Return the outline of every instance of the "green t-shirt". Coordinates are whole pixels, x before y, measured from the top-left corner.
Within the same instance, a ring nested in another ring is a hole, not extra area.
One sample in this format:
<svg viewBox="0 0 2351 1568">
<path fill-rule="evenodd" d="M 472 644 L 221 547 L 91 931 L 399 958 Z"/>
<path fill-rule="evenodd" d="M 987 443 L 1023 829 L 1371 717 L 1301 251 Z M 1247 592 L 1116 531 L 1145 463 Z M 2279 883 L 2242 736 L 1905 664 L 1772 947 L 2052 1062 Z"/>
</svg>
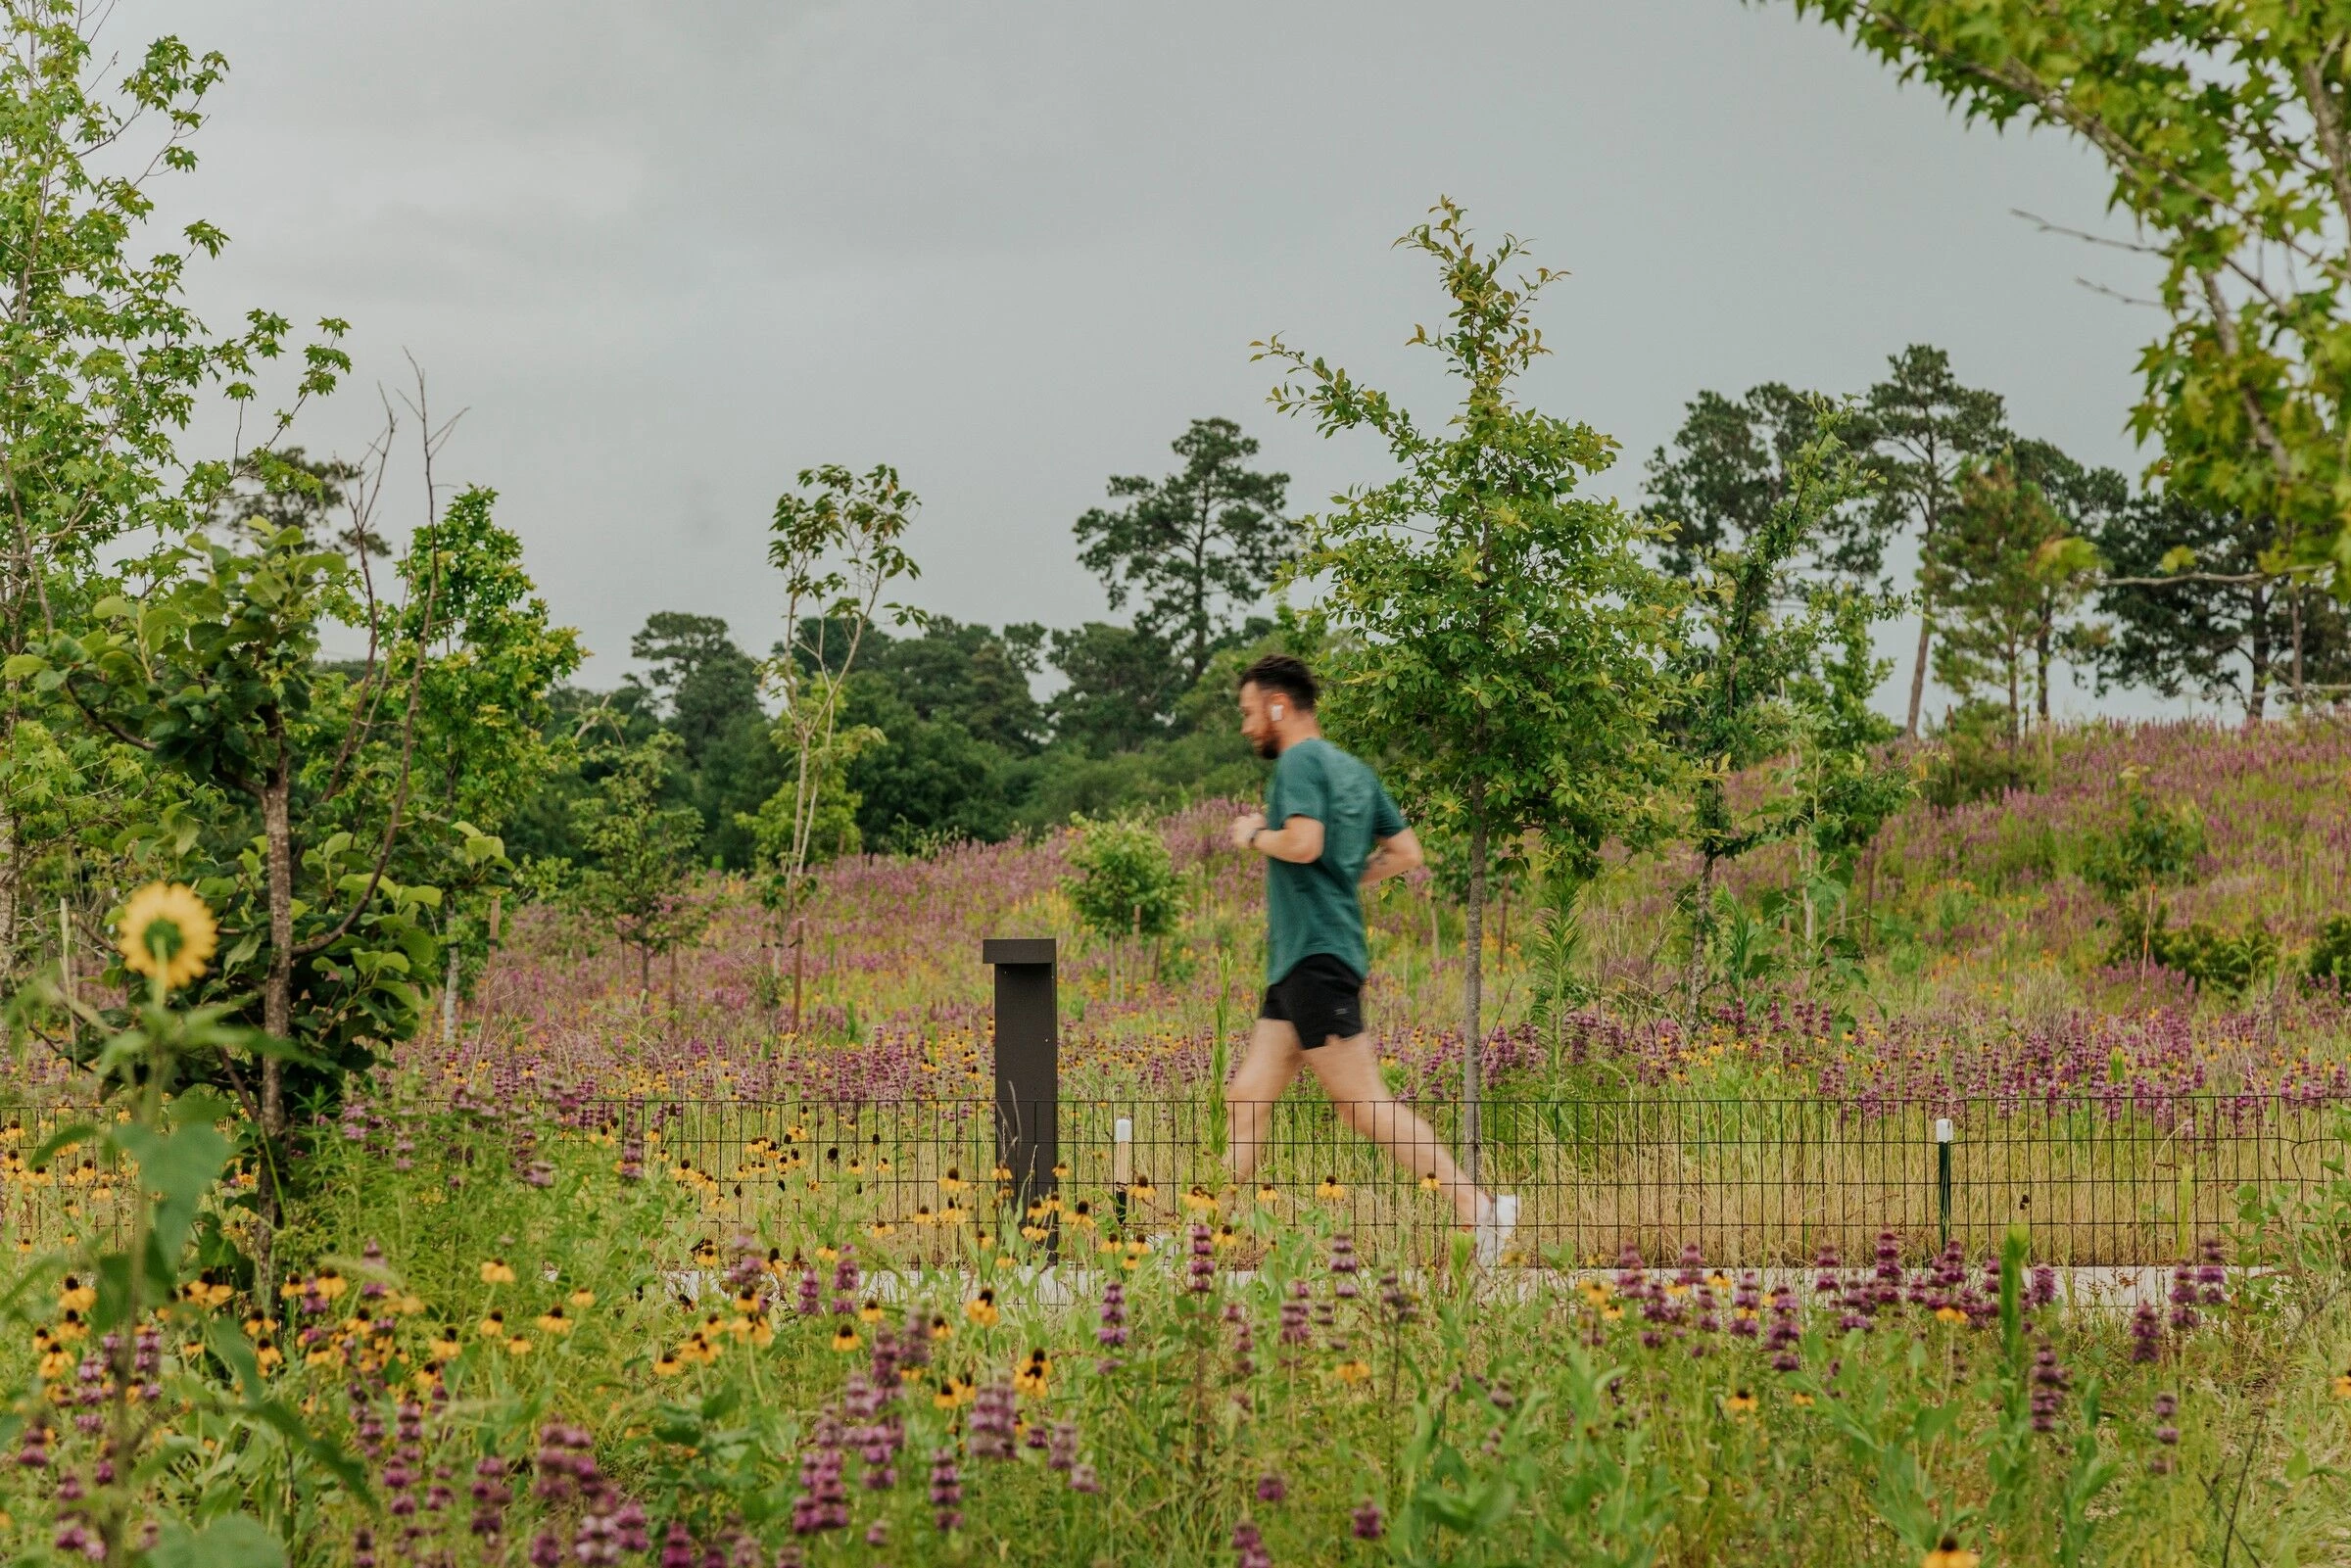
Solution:
<svg viewBox="0 0 2351 1568">
<path fill-rule="evenodd" d="M 1316 862 L 1299 864 L 1268 858 L 1268 982 L 1278 983 L 1302 959 L 1319 954 L 1332 956 L 1360 976 L 1367 974 L 1368 958 L 1358 882 L 1375 841 L 1395 836 L 1406 829 L 1400 812 L 1371 770 L 1361 761 L 1319 737 L 1294 743 L 1279 753 L 1265 807 L 1269 826 L 1278 830 L 1293 816 L 1310 817 L 1324 826 L 1324 847 Z"/>
</svg>

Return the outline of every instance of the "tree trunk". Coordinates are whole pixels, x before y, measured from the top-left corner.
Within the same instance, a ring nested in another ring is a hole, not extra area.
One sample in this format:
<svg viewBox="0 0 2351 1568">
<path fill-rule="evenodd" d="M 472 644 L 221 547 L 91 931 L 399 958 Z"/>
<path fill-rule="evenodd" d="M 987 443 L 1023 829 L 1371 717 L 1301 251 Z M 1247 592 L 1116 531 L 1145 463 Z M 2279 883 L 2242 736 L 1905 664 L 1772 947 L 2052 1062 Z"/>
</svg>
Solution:
<svg viewBox="0 0 2351 1568">
<path fill-rule="evenodd" d="M 1486 891 L 1487 830 L 1482 817 L 1483 783 L 1472 782 L 1467 797 L 1471 816 L 1467 892 L 1465 903 L 1463 1004 L 1464 1037 L 1463 1071 L 1463 1115 L 1464 1171 L 1473 1189 L 1479 1182 L 1481 1074 L 1480 1070 L 1483 908 Z"/>
<path fill-rule="evenodd" d="M 2045 729 L 2050 721 L 2050 705 L 2049 685 L 2051 660 L 2052 617 L 2045 612 L 2037 627 L 2036 643 L 2037 675 L 2037 717 L 2039 725 Z"/>
<path fill-rule="evenodd" d="M 1908 701 L 1904 736 L 1915 739 L 1919 732 L 1919 721 L 1927 673 L 1933 628 L 1930 609 L 1922 594 L 1919 631 Z"/>
<path fill-rule="evenodd" d="M 2250 671 L 2246 714 L 2247 725 L 2260 725 L 2266 716 L 2266 700 L 2271 675 L 2272 650 L 2268 618 L 2271 608 L 2270 596 L 2264 584 L 2256 583 L 2251 587 L 2252 612 L 2249 622 L 2249 657 Z"/>
<path fill-rule="evenodd" d="M 1691 1032 L 1695 1034 L 1706 960 L 1709 948 L 1712 919 L 1711 894 L 1717 868 L 1715 856 L 1702 849 L 1701 873 L 1693 898 L 1692 910 L 1691 950 L 1685 975 L 1686 1003 Z"/>
<path fill-rule="evenodd" d="M 2289 584 L 2292 697 L 2298 717 L 2304 710 L 2306 699 L 2304 645 L 2303 585 L 2298 579 Z"/>
<path fill-rule="evenodd" d="M 2006 662 L 2006 679 L 2008 717 L 2008 741 L 2011 751 L 2018 745 L 2021 736 L 2020 668 L 2022 662 L 2021 651 L 2012 644 Z"/>
<path fill-rule="evenodd" d="M 291 769 L 284 747 L 280 722 L 272 720 L 270 731 L 279 747 L 264 783 L 262 801 L 265 846 L 265 868 L 270 955 L 264 995 L 264 1031 L 279 1040 L 291 1040 L 291 1002 L 293 946 L 293 861 L 290 821 Z M 272 1139 L 284 1131 L 281 1059 L 273 1055 L 264 1060 L 262 1105 L 264 1132 Z"/>
</svg>

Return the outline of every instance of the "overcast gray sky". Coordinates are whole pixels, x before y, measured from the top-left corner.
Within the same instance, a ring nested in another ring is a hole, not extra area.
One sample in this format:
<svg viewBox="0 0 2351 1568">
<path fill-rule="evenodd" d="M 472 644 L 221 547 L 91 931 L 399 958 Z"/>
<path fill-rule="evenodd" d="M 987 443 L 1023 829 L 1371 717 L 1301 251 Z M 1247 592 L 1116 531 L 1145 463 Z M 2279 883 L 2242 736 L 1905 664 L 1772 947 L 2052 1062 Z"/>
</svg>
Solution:
<svg viewBox="0 0 2351 1568">
<path fill-rule="evenodd" d="M 170 214 L 203 213 L 234 240 L 198 287 L 216 319 L 252 304 L 351 319 L 360 379 L 299 433 L 312 451 L 356 451 L 377 419 L 371 386 L 405 378 L 404 349 L 427 368 L 442 408 L 468 407 L 444 475 L 494 485 L 552 607 L 597 651 L 583 681 L 615 683 L 631 632 L 661 608 L 722 614 L 754 648 L 779 631 L 762 532 L 775 497 L 805 464 L 893 462 L 923 497 L 918 601 L 965 620 L 1074 623 L 1105 609 L 1068 532 L 1113 472 L 1162 473 L 1188 418 L 1227 413 L 1261 438 L 1301 509 L 1377 468 L 1377 452 L 1275 416 L 1247 345 L 1274 330 L 1426 407 L 1446 396 L 1428 356 L 1402 341 L 1436 306 L 1432 272 L 1388 245 L 1442 193 L 1573 275 L 1547 296 L 1551 358 L 1529 389 L 1540 404 L 1615 434 L 1625 454 L 1605 488 L 1637 497 L 1641 463 L 1702 386 L 1735 392 L 1763 379 L 1856 392 L 1907 342 L 1946 346 L 1962 377 L 2004 393 L 2017 428 L 2135 474 L 2143 461 L 2124 432 L 2135 354 L 2158 318 L 2082 288 L 2079 274 L 2130 289 L 2132 260 L 2038 232 L 2010 210 L 2097 228 L 2107 181 L 2093 157 L 2057 137 L 1971 128 L 1818 25 L 1730 0 L 1550 0 L 1504 4 L 804 4 L 766 0 L 412 0 L 397 5 L 125 0 L 113 34 L 125 51 L 167 29 L 233 64 Z"/>
</svg>

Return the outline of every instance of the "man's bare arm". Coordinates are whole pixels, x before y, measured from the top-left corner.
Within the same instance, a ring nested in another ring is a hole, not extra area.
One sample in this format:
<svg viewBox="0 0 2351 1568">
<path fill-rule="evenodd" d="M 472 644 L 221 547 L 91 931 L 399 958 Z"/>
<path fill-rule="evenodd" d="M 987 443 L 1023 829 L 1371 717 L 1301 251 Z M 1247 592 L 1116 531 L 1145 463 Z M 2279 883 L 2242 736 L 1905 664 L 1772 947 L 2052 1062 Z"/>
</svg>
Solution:
<svg viewBox="0 0 2351 1568">
<path fill-rule="evenodd" d="M 1234 821 L 1231 836 L 1236 847 L 1253 849 L 1270 857 L 1296 864 L 1310 864 L 1321 856 L 1325 840 L 1325 828 L 1319 820 L 1293 814 L 1279 830 L 1268 827 L 1262 814 L 1252 813 Z"/>
<path fill-rule="evenodd" d="M 1394 836 L 1376 841 L 1371 854 L 1367 857 L 1359 885 L 1367 886 L 1410 871 L 1425 863 L 1423 850 L 1412 830 L 1408 827 Z"/>
</svg>

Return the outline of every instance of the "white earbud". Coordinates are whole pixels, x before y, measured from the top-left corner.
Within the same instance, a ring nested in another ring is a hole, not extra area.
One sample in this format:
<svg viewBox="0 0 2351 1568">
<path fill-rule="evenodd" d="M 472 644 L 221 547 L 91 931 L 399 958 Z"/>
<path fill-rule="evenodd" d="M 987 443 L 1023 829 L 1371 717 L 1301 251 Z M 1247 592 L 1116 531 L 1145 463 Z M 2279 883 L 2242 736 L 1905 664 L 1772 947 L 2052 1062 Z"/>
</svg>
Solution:
<svg viewBox="0 0 2351 1568">
<path fill-rule="evenodd" d="M 1275 721 L 1279 721 L 1283 716 L 1284 710 L 1278 703 L 1270 707 L 1270 717 Z"/>
</svg>

